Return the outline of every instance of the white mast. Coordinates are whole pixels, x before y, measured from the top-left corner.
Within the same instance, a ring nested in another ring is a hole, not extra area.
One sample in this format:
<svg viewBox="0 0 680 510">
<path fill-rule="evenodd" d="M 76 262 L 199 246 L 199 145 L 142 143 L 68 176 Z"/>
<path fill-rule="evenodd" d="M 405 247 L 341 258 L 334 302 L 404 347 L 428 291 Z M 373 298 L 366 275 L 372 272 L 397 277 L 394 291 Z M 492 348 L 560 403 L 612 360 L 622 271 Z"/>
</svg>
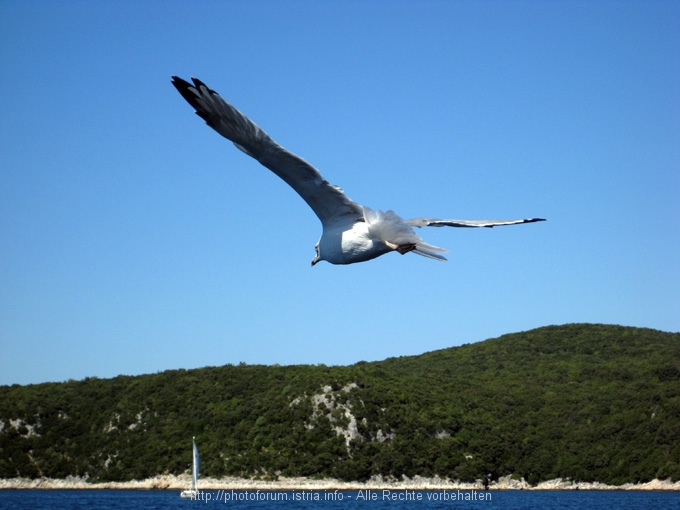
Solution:
<svg viewBox="0 0 680 510">
<path fill-rule="evenodd" d="M 197 488 L 197 483 L 199 474 L 200 466 L 200 462 L 198 450 L 195 441 L 195 436 L 192 440 L 193 442 L 193 462 L 192 483 L 192 487 L 191 489 L 195 491 Z"/>
</svg>

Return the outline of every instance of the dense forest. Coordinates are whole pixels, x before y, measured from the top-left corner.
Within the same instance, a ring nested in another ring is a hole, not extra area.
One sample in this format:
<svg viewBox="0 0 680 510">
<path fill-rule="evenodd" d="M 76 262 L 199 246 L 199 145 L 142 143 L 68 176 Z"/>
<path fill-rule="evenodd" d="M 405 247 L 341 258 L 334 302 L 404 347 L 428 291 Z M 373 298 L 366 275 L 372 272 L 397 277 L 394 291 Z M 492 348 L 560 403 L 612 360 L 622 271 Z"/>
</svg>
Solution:
<svg viewBox="0 0 680 510">
<path fill-rule="evenodd" d="M 616 484 L 680 477 L 680 334 L 608 325 L 574 324 L 547 327 L 424 354 L 345 366 L 286 366 L 230 365 L 190 370 L 174 370 L 148 375 L 0 387 L 0 478 L 81 476 L 93 481 L 140 479 L 163 473 L 179 474 L 187 471 L 191 462 L 191 439 L 194 435 L 202 455 L 202 475 L 271 478 L 282 476 L 334 477 L 343 480 L 365 480 L 376 474 L 395 477 L 420 475 L 472 481 L 490 473 L 492 479 L 511 474 L 533 483 L 559 477 Z"/>
</svg>

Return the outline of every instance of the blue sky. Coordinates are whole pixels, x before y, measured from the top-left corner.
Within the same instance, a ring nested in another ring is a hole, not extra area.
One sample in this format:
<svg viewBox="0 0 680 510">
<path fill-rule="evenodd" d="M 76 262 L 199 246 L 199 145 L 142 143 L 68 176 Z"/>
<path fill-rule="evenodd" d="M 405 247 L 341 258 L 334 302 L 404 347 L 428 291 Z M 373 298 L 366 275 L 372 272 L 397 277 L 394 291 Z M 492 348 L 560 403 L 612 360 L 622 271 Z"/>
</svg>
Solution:
<svg viewBox="0 0 680 510">
<path fill-rule="evenodd" d="M 547 325 L 580 322 L 608 323 L 680 331 L 680 3 L 652 1 L 288 2 L 230 1 L 0 2 L 0 361 L 0 384 L 22 384 L 238 363 L 341 365 L 425 352 Z M 171 75 L 197 76 L 266 130 L 279 143 L 309 161 L 353 199 L 376 209 L 392 209 L 405 218 L 420 216 L 478 219 L 545 217 L 549 222 L 492 229 L 425 229 L 418 232 L 429 243 L 449 249 L 448 264 L 396 253 L 354 266 L 310 265 L 321 229 L 317 218 L 292 189 L 203 124 L 169 82 Z"/>
</svg>

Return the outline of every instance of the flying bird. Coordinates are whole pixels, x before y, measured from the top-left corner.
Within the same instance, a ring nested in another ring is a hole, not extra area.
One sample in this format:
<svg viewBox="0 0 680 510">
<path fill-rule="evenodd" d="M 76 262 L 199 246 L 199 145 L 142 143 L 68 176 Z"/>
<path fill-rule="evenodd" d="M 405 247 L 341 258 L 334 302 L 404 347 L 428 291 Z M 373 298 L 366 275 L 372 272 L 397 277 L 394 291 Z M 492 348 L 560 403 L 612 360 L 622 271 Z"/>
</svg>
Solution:
<svg viewBox="0 0 680 510">
<path fill-rule="evenodd" d="M 323 229 L 321 237 L 315 247 L 316 255 L 312 261 L 312 266 L 323 260 L 333 264 L 348 264 L 367 261 L 393 251 L 403 254 L 411 252 L 437 260 L 445 261 L 445 249 L 430 245 L 415 233 L 413 227 L 491 227 L 545 221 L 541 218 L 510 220 L 463 220 L 420 218 L 405 220 L 392 211 L 383 212 L 359 204 L 348 198 L 340 188 L 327 182 L 317 169 L 303 159 L 277 144 L 267 133 L 198 79 L 192 77 L 193 85 L 173 75 L 172 82 L 179 92 L 211 128 L 234 143 L 236 147 L 268 168 L 294 189 L 311 208 L 321 221 Z"/>
</svg>

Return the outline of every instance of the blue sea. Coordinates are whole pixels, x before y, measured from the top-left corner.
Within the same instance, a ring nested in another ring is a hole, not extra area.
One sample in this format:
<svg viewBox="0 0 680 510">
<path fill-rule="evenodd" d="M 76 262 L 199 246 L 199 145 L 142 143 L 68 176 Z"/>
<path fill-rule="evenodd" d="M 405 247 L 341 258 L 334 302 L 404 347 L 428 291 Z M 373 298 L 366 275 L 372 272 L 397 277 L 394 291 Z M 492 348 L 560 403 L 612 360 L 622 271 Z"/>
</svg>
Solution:
<svg viewBox="0 0 680 510">
<path fill-rule="evenodd" d="M 390 491 L 374 490 L 352 491 L 308 490 L 286 491 L 202 491 L 198 500 L 180 500 L 179 491 L 87 490 L 0 490 L 0 510 L 18 510 L 49 509 L 53 510 L 88 509 L 104 510 L 115 509 L 137 510 L 148 509 L 230 508 L 247 509 L 273 508 L 278 509 L 394 509 L 476 508 L 481 509 L 528 510 L 551 509 L 579 510 L 584 509 L 629 510 L 646 509 L 680 509 L 680 492 L 632 491 L 457 491 L 453 490 L 425 491 L 396 490 Z"/>
</svg>

